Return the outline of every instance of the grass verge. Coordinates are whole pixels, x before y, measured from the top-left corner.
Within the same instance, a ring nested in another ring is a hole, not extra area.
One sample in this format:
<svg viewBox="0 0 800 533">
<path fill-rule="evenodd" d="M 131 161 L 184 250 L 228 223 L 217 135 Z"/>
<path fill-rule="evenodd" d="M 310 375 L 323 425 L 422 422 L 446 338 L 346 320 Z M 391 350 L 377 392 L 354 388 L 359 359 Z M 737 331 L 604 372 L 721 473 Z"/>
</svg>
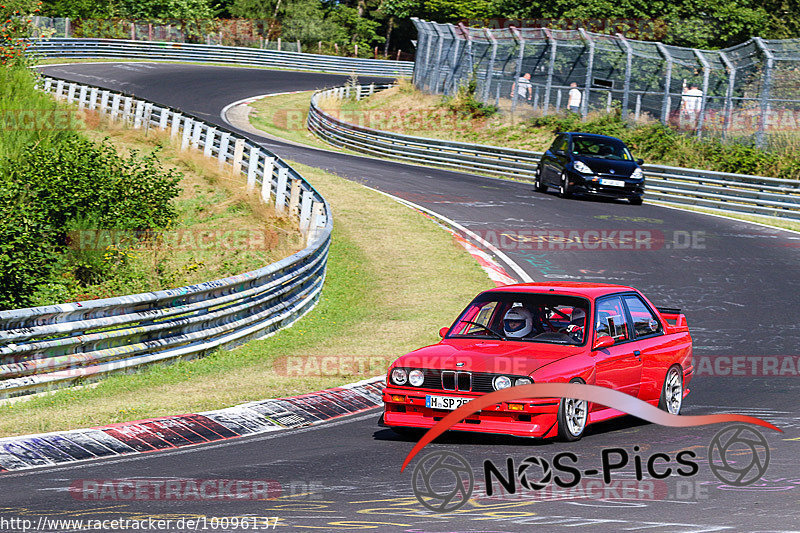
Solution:
<svg viewBox="0 0 800 533">
<path fill-rule="evenodd" d="M 264 340 L 254 341 L 233 350 L 214 353 L 206 358 L 144 369 L 137 374 L 113 376 L 90 388 L 70 389 L 0 408 L 0 436 L 55 431 L 160 416 L 220 408 L 248 401 L 307 392 L 381 374 L 391 359 L 410 350 L 436 341 L 438 328 L 450 324 L 459 310 L 479 291 L 493 286 L 471 257 L 432 221 L 380 194 L 345 179 L 304 165 L 294 165 L 333 205 L 335 226 L 325 286 L 318 306 L 292 327 Z M 328 376 L 317 370 L 320 356 L 339 357 L 340 366 Z M 299 378 L 282 371 L 290 357 L 297 358 L 306 377 Z"/>
</svg>

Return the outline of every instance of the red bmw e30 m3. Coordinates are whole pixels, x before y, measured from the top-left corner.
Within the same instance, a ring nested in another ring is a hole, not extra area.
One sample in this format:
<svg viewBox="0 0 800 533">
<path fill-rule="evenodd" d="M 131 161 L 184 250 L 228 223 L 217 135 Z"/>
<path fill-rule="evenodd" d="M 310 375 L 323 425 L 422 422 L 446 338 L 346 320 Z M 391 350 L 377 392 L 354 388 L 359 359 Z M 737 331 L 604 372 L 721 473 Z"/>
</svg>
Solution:
<svg viewBox="0 0 800 533">
<path fill-rule="evenodd" d="M 399 431 L 405 428 L 429 428 L 450 411 L 485 393 L 523 384 L 553 382 L 577 382 L 611 388 L 639 398 L 673 414 L 679 414 L 693 372 L 692 341 L 684 316 L 679 309 L 656 307 L 636 289 L 619 285 L 571 282 L 547 282 L 510 285 L 482 292 L 470 303 L 450 328 L 441 328 L 442 341 L 402 356 L 390 366 L 383 396 L 384 408 L 383 424 Z M 569 398 L 539 398 L 499 404 L 468 417 L 450 428 L 455 430 L 549 438 L 556 436 L 569 441 L 581 438 L 587 425 L 626 414 L 617 410 Z"/>
</svg>

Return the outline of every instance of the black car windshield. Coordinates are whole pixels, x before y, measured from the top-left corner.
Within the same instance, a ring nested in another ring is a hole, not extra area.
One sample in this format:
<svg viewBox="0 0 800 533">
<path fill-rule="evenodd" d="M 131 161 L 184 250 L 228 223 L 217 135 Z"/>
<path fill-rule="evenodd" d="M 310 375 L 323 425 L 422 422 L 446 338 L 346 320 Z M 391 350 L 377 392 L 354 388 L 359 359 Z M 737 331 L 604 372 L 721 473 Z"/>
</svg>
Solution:
<svg viewBox="0 0 800 533">
<path fill-rule="evenodd" d="M 573 144 L 572 153 L 577 155 L 599 159 L 633 161 L 632 156 L 623 142 L 615 139 L 595 137 L 589 137 L 573 136 L 572 140 Z"/>
<path fill-rule="evenodd" d="M 491 339 L 573 345 L 583 345 L 586 340 L 586 325 L 589 308 L 588 300 L 579 297 L 545 294 L 501 292 L 490 292 L 478 296 L 464 311 L 449 332 L 447 338 L 468 338 Z"/>
</svg>

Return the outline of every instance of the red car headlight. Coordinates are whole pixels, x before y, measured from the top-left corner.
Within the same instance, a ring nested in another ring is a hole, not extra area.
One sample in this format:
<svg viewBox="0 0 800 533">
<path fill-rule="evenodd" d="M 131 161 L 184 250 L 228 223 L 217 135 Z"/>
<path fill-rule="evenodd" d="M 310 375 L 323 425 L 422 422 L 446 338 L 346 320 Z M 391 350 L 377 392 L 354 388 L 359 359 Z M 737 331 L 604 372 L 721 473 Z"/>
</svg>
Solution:
<svg viewBox="0 0 800 533">
<path fill-rule="evenodd" d="M 402 385 L 406 384 L 408 376 L 406 370 L 401 368 L 396 368 L 392 370 L 391 376 L 392 382 L 397 385 Z"/>
<path fill-rule="evenodd" d="M 411 385 L 418 387 L 422 385 L 424 381 L 424 374 L 421 370 L 415 369 L 409 372 L 408 376 L 408 380 Z"/>
</svg>

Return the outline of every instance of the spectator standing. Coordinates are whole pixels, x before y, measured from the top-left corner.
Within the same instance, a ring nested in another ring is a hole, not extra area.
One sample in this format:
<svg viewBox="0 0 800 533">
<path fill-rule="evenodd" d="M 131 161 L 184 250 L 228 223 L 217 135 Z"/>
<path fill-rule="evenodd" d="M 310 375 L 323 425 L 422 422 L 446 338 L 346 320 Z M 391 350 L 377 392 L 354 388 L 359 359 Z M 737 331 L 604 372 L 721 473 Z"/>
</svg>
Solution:
<svg viewBox="0 0 800 533">
<path fill-rule="evenodd" d="M 570 89 L 568 95 L 568 110 L 574 113 L 580 114 L 580 108 L 582 99 L 582 95 L 581 91 L 577 87 L 577 83 L 573 81 L 570 85 Z"/>
<path fill-rule="evenodd" d="M 531 73 L 525 73 L 524 75 L 519 77 L 518 81 L 512 85 L 512 93 L 511 95 L 513 99 L 514 91 L 516 90 L 519 97 L 524 100 L 530 102 L 532 99 L 532 92 Z"/>
<path fill-rule="evenodd" d="M 690 89 L 685 94 L 684 98 L 687 98 L 687 106 L 688 116 L 691 124 L 694 128 L 696 126 L 698 117 L 702 107 L 702 103 L 703 91 L 699 89 L 696 85 L 692 85 Z"/>
</svg>

